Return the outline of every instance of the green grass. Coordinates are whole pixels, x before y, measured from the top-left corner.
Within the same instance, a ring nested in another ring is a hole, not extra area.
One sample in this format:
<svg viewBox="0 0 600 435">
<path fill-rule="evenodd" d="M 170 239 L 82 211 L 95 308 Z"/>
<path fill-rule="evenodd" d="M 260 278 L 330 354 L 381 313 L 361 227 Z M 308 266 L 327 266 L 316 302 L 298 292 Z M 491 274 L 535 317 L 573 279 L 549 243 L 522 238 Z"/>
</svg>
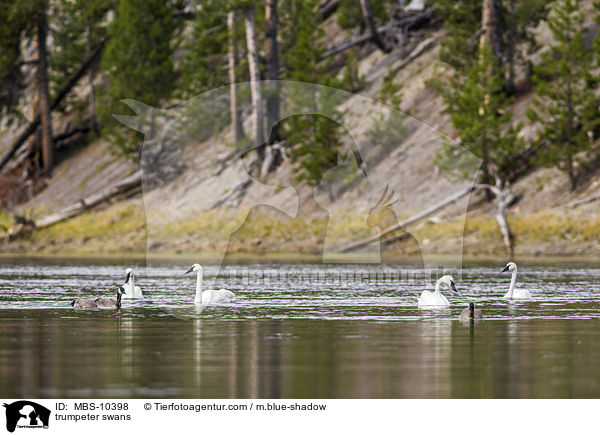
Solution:
<svg viewBox="0 0 600 435">
<path fill-rule="evenodd" d="M 0 232 L 4 232 L 5 231 L 12 226 L 13 222 L 12 216 L 6 212 L 2 210 L 0 210 Z"/>
<path fill-rule="evenodd" d="M 156 217 L 152 217 L 149 243 L 157 243 L 153 250 L 156 255 L 179 256 L 197 255 L 213 257 L 226 247 L 229 254 L 241 259 L 269 255 L 280 256 L 284 253 L 293 256 L 314 255 L 322 249 L 325 234 L 339 241 L 359 240 L 371 236 L 372 232 L 366 226 L 364 216 L 355 216 L 350 213 L 341 213 L 328 220 L 324 218 L 302 219 L 282 219 L 256 211 L 250 214 L 238 230 L 235 226 L 242 216 L 235 211 L 212 211 L 195 214 L 191 218 L 159 225 Z M 30 240 L 19 240 L 18 252 L 46 253 L 57 252 L 96 255 L 110 253 L 144 253 L 146 249 L 146 224 L 144 211 L 140 202 L 128 202 L 114 205 L 102 210 L 90 211 L 72 219 L 34 232 Z M 511 214 L 508 219 L 515 237 L 515 253 L 521 256 L 547 254 L 554 255 L 574 253 L 583 254 L 597 254 L 600 250 L 600 217 L 578 211 L 550 210 L 527 215 Z M 489 215 L 477 215 L 466 218 L 408 228 L 421 243 L 427 243 L 427 251 L 447 255 L 462 253 L 477 255 L 505 255 L 505 250 L 496 220 Z M 12 217 L 4 212 L 0 212 L 0 225 L 10 226 Z M 401 242 L 392 249 L 403 256 L 403 246 Z"/>
<path fill-rule="evenodd" d="M 141 251 L 145 250 L 145 224 L 143 212 L 140 206 L 130 203 L 121 204 L 102 210 L 87 212 L 74 218 L 34 232 L 31 241 L 33 245 L 37 245 L 48 251 L 54 251 L 70 247 L 73 252 L 113 252 L 120 251 L 124 252 Z"/>
</svg>

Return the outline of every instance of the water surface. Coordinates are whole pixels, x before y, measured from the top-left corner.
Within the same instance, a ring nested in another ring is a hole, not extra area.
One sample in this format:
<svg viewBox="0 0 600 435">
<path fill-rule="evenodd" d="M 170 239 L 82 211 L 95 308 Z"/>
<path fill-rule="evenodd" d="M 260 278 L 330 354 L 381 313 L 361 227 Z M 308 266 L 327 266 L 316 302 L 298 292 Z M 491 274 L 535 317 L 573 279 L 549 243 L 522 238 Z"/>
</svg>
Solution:
<svg viewBox="0 0 600 435">
<path fill-rule="evenodd" d="M 450 296 L 451 309 L 419 310 L 415 304 L 425 284 L 422 279 L 406 280 L 407 270 L 399 266 L 327 265 L 239 265 L 223 270 L 205 266 L 205 280 L 218 277 L 218 285 L 236 292 L 237 303 L 198 309 L 192 304 L 196 277 L 183 274 L 189 265 L 163 263 L 147 268 L 137 265 L 137 283 L 144 289 L 145 299 L 125 302 L 120 311 L 74 311 L 69 303 L 75 298 L 111 295 L 124 279 L 124 264 L 111 261 L 8 259 L 0 259 L 0 397 L 93 397 L 286 398 L 541 397 L 600 397 L 600 268 L 592 264 L 521 265 L 518 285 L 531 291 L 534 297 L 531 302 L 508 302 L 500 298 L 507 290 L 511 275 L 497 274 L 502 265 L 473 265 L 455 273 L 460 293 Z M 457 321 L 458 314 L 472 300 L 484 311 L 486 320 L 471 327 Z"/>
</svg>

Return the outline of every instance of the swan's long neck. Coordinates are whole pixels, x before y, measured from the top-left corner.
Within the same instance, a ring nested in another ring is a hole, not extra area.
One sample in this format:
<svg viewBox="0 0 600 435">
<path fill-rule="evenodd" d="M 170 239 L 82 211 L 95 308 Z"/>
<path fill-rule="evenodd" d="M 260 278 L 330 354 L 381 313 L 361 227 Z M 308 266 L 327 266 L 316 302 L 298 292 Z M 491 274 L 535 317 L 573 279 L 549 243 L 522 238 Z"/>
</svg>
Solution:
<svg viewBox="0 0 600 435">
<path fill-rule="evenodd" d="M 512 272 L 511 282 L 509 290 L 509 294 L 511 298 L 513 295 L 516 283 L 517 273 L 517 269 L 515 268 Z"/>
<path fill-rule="evenodd" d="M 435 293 L 440 294 L 441 294 L 441 280 L 439 280 L 436 282 L 435 289 Z"/>
<path fill-rule="evenodd" d="M 202 269 L 200 269 L 197 274 L 197 278 L 196 291 L 195 300 L 198 301 L 202 299 L 202 289 L 203 273 Z"/>
<path fill-rule="evenodd" d="M 127 280 L 125 284 L 126 292 L 129 288 L 133 291 L 135 280 L 133 272 L 130 272 Z"/>
</svg>

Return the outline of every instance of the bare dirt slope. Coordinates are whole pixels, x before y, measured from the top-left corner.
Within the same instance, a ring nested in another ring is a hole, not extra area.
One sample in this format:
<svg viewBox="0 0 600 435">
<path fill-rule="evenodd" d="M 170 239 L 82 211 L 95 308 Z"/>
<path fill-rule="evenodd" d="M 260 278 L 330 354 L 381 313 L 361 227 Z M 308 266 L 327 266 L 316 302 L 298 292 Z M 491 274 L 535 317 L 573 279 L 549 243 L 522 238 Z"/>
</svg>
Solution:
<svg viewBox="0 0 600 435">
<path fill-rule="evenodd" d="M 156 250 L 173 251 L 199 250 L 215 248 L 211 238 L 220 231 L 229 231 L 233 215 L 244 213 L 255 204 L 275 201 L 283 210 L 293 211 L 297 203 L 310 226 L 310 216 L 317 220 L 331 217 L 352 228 L 348 233 L 363 236 L 371 234 L 364 221 L 387 185 L 395 190 L 393 210 L 399 219 L 412 215 L 458 191 L 470 182 L 451 180 L 436 167 L 434 158 L 442 143 L 442 133 L 453 135 L 449 117 L 443 113 L 443 101 L 427 84 L 428 79 L 445 73 L 438 61 L 440 30 L 423 34 L 420 42 L 427 41 L 426 46 L 415 45 L 386 55 L 372 47 L 365 48 L 359 69 L 367 84 L 357 95 L 345 100 L 340 107 L 352 136 L 344 138 L 346 152 L 358 146 L 367 164 L 366 170 L 368 179 L 338 184 L 333 197 L 322 195 L 315 201 L 315 189 L 294 183 L 290 162 L 284 162 L 269 179 L 270 189 L 258 182 L 250 183 L 239 200 L 219 205 L 241 182 L 233 160 L 221 171 L 221 157 L 231 153 L 229 132 L 225 131 L 202 143 L 193 144 L 182 150 L 180 158 L 186 161 L 188 169 L 167 185 L 144 191 L 146 208 L 145 213 L 124 213 L 122 219 L 150 218 L 155 237 L 164 238 L 155 244 Z M 513 206 L 511 215 L 517 236 L 517 253 L 528 254 L 569 252 L 587 254 L 600 251 L 594 229 L 599 227 L 598 202 L 591 202 L 574 210 L 564 209 L 564 205 L 594 194 L 600 185 L 600 179 L 592 174 L 578 192 L 571 192 L 565 175 L 554 169 L 542 169 L 532 173 L 512 186 L 522 199 Z M 136 169 L 134 164 L 110 153 L 107 143 L 96 142 L 60 163 L 48 188 L 23 206 L 47 212 L 58 209 L 124 178 Z M 464 229 L 466 250 L 476 253 L 502 253 L 503 248 L 490 206 L 473 197 L 466 198 L 438 215 L 436 225 L 428 224 L 412 231 L 423 248 L 431 252 L 450 253 L 461 247 Z M 402 110 L 411 115 L 405 119 L 406 132 L 398 145 L 390 147 L 377 145 L 369 134 L 378 119 L 377 101 L 383 80 L 390 67 L 397 70 L 395 82 L 402 84 Z M 123 242 L 104 249 L 98 228 L 89 231 L 95 235 L 62 240 L 55 245 L 55 250 L 80 250 L 84 244 L 96 250 L 142 250 L 146 247 L 140 234 L 121 238 Z M 272 229 L 267 231 L 263 227 L 244 238 L 240 237 L 240 250 L 254 253 L 267 237 L 273 237 L 274 250 L 294 250 L 294 245 L 278 246 Z M 92 225 L 94 213 L 118 213 L 127 208 L 142 209 L 142 197 L 89 213 L 85 224 Z M 532 94 L 525 89 L 512 106 L 516 122 L 523 120 Z M 61 238 L 60 227 L 42 234 L 37 241 Z M 470 211 L 465 228 L 464 218 L 468 201 L 480 205 Z M 579 229 L 561 230 L 566 219 Z M 299 199 L 286 188 L 272 188 L 272 185 L 292 186 Z M 131 225 L 122 231 L 140 232 L 140 225 Z M 534 230 L 541 219 L 546 226 L 543 232 Z M 20 244 L 19 249 L 30 250 L 32 245 Z M 112 217 L 113 227 L 123 223 Z M 307 243 L 322 243 L 317 235 L 313 240 Z M 75 220 L 68 226 L 84 222 Z"/>
</svg>

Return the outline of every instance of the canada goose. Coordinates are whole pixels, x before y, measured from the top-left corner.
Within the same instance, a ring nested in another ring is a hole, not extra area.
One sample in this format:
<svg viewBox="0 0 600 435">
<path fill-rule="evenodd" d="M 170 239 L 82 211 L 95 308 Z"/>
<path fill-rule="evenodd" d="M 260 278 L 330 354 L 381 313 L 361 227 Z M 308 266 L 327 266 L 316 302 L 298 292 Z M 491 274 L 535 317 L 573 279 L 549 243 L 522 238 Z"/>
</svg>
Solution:
<svg viewBox="0 0 600 435">
<path fill-rule="evenodd" d="M 459 316 L 459 320 L 464 321 L 474 320 L 476 321 L 481 320 L 483 319 L 483 315 L 481 310 L 475 308 L 475 303 L 471 302 L 470 302 L 468 307 L 462 310 L 462 311 Z"/>
<path fill-rule="evenodd" d="M 508 292 L 502 297 L 508 299 L 531 300 L 531 294 L 528 290 L 524 289 L 515 289 L 516 280 L 517 276 L 517 265 L 513 262 L 509 262 L 501 272 L 502 273 L 508 271 L 512 272 L 511 283 Z"/>
<path fill-rule="evenodd" d="M 123 295 L 123 299 L 139 298 L 143 298 L 143 294 L 141 288 L 135 285 L 135 276 L 131 268 L 126 268 L 126 278 L 124 287 L 125 289 L 125 294 Z"/>
<path fill-rule="evenodd" d="M 120 286 L 117 290 L 116 300 L 112 298 L 101 297 L 96 299 L 95 301 L 99 309 L 100 308 L 110 308 L 108 309 L 114 308 L 119 309 L 121 306 L 121 301 L 122 297 L 125 293 L 125 289 L 124 286 Z"/>
<path fill-rule="evenodd" d="M 112 298 L 101 297 L 96 299 L 77 299 L 72 301 L 71 304 L 76 310 L 81 310 L 103 308 L 114 308 L 119 309 L 121 305 L 121 301 L 122 295 L 126 292 L 122 285 L 117 290 L 117 295 L 116 300 Z"/>
<path fill-rule="evenodd" d="M 71 302 L 71 304 L 74 308 L 76 310 L 97 309 L 97 305 L 95 301 L 91 299 L 76 299 Z"/>
<path fill-rule="evenodd" d="M 455 293 L 457 291 L 453 277 L 449 275 L 445 275 L 438 280 L 436 284 L 434 292 L 426 290 L 423 291 L 418 301 L 418 307 L 446 307 L 450 305 L 448 299 L 440 292 L 442 285 L 448 289 L 452 289 Z"/>
<path fill-rule="evenodd" d="M 209 304 L 226 303 L 235 301 L 235 296 L 231 291 L 223 289 L 217 290 L 210 290 L 202 291 L 203 273 L 202 266 L 196 263 L 188 270 L 184 274 L 188 274 L 192 272 L 197 272 L 196 294 L 195 295 L 194 303 L 204 305 Z"/>
</svg>

